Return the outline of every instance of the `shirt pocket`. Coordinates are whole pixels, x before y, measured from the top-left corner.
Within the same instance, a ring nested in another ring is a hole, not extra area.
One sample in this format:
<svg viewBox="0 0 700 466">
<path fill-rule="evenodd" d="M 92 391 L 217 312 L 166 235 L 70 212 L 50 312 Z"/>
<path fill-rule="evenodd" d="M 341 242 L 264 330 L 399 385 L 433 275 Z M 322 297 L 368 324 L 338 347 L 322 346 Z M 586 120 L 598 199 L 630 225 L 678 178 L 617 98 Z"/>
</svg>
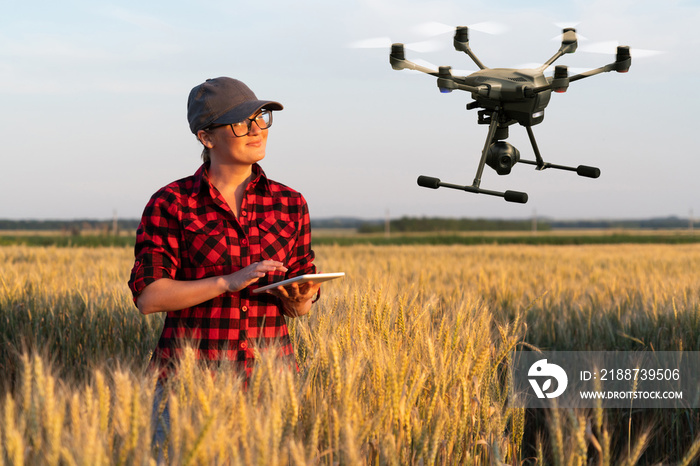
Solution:
<svg viewBox="0 0 700 466">
<path fill-rule="evenodd" d="M 225 232 L 225 228 L 222 221 L 212 221 L 204 222 L 197 219 L 184 222 L 184 234 L 186 245 L 187 254 L 192 267 L 196 268 L 203 267 L 221 266 L 229 262 L 229 252 L 228 243 Z"/>
<path fill-rule="evenodd" d="M 267 217 L 262 219 L 258 223 L 258 228 L 260 237 L 261 255 L 262 259 L 268 259 L 280 261 L 286 263 L 290 255 L 296 237 L 297 227 L 296 223 L 292 221 L 274 217 Z"/>
</svg>

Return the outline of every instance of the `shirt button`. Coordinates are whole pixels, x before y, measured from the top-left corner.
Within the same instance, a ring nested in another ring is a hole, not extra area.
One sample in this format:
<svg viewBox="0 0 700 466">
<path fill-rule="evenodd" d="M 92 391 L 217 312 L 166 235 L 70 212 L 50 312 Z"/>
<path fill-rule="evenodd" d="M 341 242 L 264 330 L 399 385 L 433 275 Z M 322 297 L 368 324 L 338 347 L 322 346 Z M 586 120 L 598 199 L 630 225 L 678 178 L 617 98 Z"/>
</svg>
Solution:
<svg viewBox="0 0 700 466">
<path fill-rule="evenodd" d="M 243 210 L 241 212 L 241 216 L 246 217 L 247 215 L 247 211 Z"/>
<path fill-rule="evenodd" d="M 246 350 L 248 346 L 246 341 L 244 341 L 240 343 L 239 348 L 242 350 Z"/>
<path fill-rule="evenodd" d="M 241 309 L 242 312 L 247 312 L 248 310 L 247 306 L 243 306 Z"/>
<path fill-rule="evenodd" d="M 243 238 L 242 240 L 241 238 L 241 245 L 245 246 L 245 245 L 249 244 L 248 243 L 247 239 Z"/>
</svg>

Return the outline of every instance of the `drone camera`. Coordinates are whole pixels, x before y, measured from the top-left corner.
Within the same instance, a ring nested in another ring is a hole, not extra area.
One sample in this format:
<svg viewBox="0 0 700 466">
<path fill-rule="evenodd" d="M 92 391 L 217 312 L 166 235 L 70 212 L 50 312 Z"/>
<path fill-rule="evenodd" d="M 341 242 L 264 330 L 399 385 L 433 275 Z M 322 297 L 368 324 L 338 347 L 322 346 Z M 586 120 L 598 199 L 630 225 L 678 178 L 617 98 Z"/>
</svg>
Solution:
<svg viewBox="0 0 700 466">
<path fill-rule="evenodd" d="M 500 175 L 505 175 L 510 174 L 512 168 L 520 159 L 520 153 L 515 147 L 508 143 L 503 141 L 494 142 L 489 148 L 486 163 Z"/>
</svg>

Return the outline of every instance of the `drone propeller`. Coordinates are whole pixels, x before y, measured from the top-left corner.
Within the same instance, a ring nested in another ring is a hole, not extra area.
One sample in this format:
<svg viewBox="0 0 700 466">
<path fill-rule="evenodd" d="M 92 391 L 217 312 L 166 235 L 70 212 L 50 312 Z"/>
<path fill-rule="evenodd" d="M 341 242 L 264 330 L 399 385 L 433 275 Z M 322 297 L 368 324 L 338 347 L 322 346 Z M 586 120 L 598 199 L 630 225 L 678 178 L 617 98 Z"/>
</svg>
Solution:
<svg viewBox="0 0 700 466">
<path fill-rule="evenodd" d="M 433 21 L 421 24 L 415 27 L 415 31 L 428 36 L 435 36 L 448 33 L 453 34 L 455 30 L 455 26 Z M 502 34 L 509 29 L 502 23 L 488 22 L 480 22 L 468 26 L 470 30 L 481 32 L 494 35 Z"/>
<path fill-rule="evenodd" d="M 609 54 L 613 53 L 620 44 L 618 41 L 604 41 L 584 45 L 580 47 L 580 50 L 588 53 Z M 664 53 L 663 51 L 632 48 L 630 50 L 632 55 L 636 58 L 646 58 Z"/>
<path fill-rule="evenodd" d="M 351 48 L 372 49 L 376 48 L 381 49 L 389 49 L 393 42 L 389 37 L 376 37 L 353 42 L 348 45 Z M 439 50 L 443 48 L 443 46 L 440 42 L 433 40 L 425 40 L 427 41 L 422 41 L 404 44 L 405 48 L 412 51 L 420 53 L 427 53 Z"/>
<path fill-rule="evenodd" d="M 588 43 L 580 46 L 579 50 L 587 53 L 612 54 L 620 44 L 618 41 L 605 41 L 601 42 Z M 644 58 L 664 53 L 663 51 L 632 48 L 631 50 L 632 54 L 635 58 Z M 576 28 L 581 22 L 559 22 L 554 23 L 559 29 Z M 577 33 L 577 37 L 579 41 L 584 42 L 588 41 L 589 39 Z M 562 33 L 552 38 L 553 41 L 561 41 L 562 37 Z"/>
<path fill-rule="evenodd" d="M 572 29 L 576 30 L 577 27 L 580 23 L 580 21 L 572 21 L 570 22 L 559 22 L 553 23 L 558 29 L 564 31 L 568 29 Z M 563 38 L 563 33 L 556 36 L 552 37 L 551 41 L 561 42 Z M 577 33 L 577 38 L 582 41 L 588 40 L 588 38 Z"/>
<path fill-rule="evenodd" d="M 620 44 L 619 41 L 607 41 L 588 43 L 580 46 L 577 50 L 589 53 L 606 54 L 613 54 L 616 49 Z M 635 58 L 644 58 L 664 53 L 663 51 L 632 48 L 631 50 L 632 54 Z M 570 28 L 576 28 L 581 22 L 558 22 L 554 25 L 563 30 Z M 576 32 L 578 40 L 582 42 L 586 42 L 590 39 Z M 553 41 L 561 41 L 563 37 L 563 33 L 552 38 Z"/>
<path fill-rule="evenodd" d="M 432 37 L 448 33 L 454 33 L 456 27 L 454 26 L 432 21 L 419 24 L 412 29 L 421 36 Z M 445 45 L 443 41 L 428 39 L 404 44 L 405 49 L 420 53 L 427 53 L 437 51 L 443 49 Z M 376 37 L 353 42 L 348 45 L 351 48 L 374 49 L 372 48 L 388 49 L 396 41 L 392 41 L 389 37 Z M 502 24 L 494 22 L 481 22 L 468 26 L 472 30 L 495 35 L 500 34 L 506 31 L 507 27 Z"/>
</svg>

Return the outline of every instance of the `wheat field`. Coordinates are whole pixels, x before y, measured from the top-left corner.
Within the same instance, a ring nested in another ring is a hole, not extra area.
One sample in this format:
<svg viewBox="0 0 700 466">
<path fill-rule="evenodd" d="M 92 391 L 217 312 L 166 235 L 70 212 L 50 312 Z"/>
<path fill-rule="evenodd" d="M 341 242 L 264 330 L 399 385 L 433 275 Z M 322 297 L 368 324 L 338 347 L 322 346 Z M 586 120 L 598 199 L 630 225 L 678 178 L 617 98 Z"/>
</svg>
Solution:
<svg viewBox="0 0 700 466">
<path fill-rule="evenodd" d="M 0 369 L 4 375 L 0 391 L 0 465 L 43 464 L 232 464 L 286 465 L 291 464 L 572 464 L 694 464 L 700 446 L 698 413 L 679 410 L 556 410 L 529 412 L 508 406 L 507 370 L 511 353 L 516 349 L 700 351 L 700 280 L 700 245 L 493 246 L 325 246 L 316 248 L 317 264 L 321 272 L 345 271 L 346 277 L 323 286 L 322 298 L 307 316 L 289 321 L 299 370 L 291 370 L 263 353 L 245 389 L 239 376 L 223 369 L 215 373 L 198 367 L 189 351 L 180 363 L 177 377 L 169 382 L 170 430 L 162 450 L 151 446 L 154 377 L 145 369 L 159 334 L 162 316 L 142 316 L 134 307 L 126 283 L 133 259 L 129 248 L 0 247 Z"/>
</svg>

